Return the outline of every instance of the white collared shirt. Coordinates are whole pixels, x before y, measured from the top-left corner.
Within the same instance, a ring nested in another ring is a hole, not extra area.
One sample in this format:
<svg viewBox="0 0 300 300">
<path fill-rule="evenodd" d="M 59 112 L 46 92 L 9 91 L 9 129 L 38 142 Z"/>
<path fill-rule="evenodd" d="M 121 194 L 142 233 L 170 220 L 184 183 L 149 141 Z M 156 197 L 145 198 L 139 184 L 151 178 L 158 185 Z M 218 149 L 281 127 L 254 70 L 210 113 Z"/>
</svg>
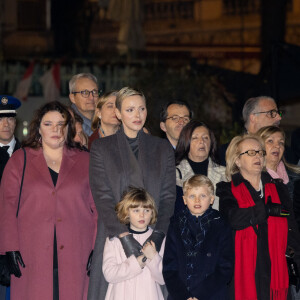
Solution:
<svg viewBox="0 0 300 300">
<path fill-rule="evenodd" d="M 13 136 L 12 140 L 7 144 L 6 145 L 1 143 L 0 142 L 0 147 L 6 146 L 10 146 L 9 147 L 7 151 L 10 157 L 11 157 L 15 147 L 16 141 L 15 137 Z"/>
</svg>

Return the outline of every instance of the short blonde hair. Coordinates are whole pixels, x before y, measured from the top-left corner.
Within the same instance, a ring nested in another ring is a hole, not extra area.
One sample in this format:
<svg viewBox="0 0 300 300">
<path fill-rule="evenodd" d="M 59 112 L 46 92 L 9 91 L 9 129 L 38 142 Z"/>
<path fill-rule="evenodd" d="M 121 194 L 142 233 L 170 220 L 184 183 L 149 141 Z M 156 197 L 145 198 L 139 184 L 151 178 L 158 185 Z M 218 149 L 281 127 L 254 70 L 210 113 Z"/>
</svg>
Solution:
<svg viewBox="0 0 300 300">
<path fill-rule="evenodd" d="M 147 208 L 152 209 L 152 217 L 150 222 L 149 225 L 156 223 L 157 219 L 157 211 L 155 202 L 152 196 L 145 190 L 140 188 L 130 187 L 129 190 L 124 193 L 122 197 L 120 202 L 116 205 L 115 210 L 120 223 L 124 224 L 128 224 L 130 223 L 129 218 L 129 209 L 132 208 L 136 208 L 142 206 L 143 208 Z"/>
<path fill-rule="evenodd" d="M 111 91 L 102 95 L 98 100 L 96 104 L 96 107 L 94 115 L 91 126 L 92 130 L 94 131 L 99 128 L 100 124 L 101 124 L 101 120 L 99 118 L 97 114 L 97 110 L 101 110 L 102 106 L 107 102 L 108 98 L 112 97 L 110 96 L 115 96 L 117 95 L 117 91 Z"/>
<path fill-rule="evenodd" d="M 226 154 L 226 169 L 225 173 L 228 180 L 231 181 L 231 176 L 234 174 L 239 172 L 239 168 L 236 164 L 236 160 L 239 156 L 241 152 L 240 149 L 240 144 L 245 141 L 248 140 L 256 140 L 260 145 L 263 150 L 265 150 L 264 144 L 261 138 L 255 135 L 250 134 L 246 134 L 244 135 L 240 135 L 233 138 L 230 143 L 227 149 Z"/>
<path fill-rule="evenodd" d="M 211 194 L 212 195 L 214 195 L 214 186 L 212 182 L 207 176 L 201 175 L 193 175 L 183 183 L 183 192 L 184 196 L 186 195 L 187 191 L 193 188 L 203 187 L 206 186 Z"/>
<path fill-rule="evenodd" d="M 124 87 L 117 93 L 116 100 L 116 107 L 120 112 L 121 110 L 122 103 L 124 99 L 129 97 L 132 96 L 141 96 L 146 103 L 146 99 L 144 95 L 141 91 L 133 89 L 129 87 Z"/>
</svg>

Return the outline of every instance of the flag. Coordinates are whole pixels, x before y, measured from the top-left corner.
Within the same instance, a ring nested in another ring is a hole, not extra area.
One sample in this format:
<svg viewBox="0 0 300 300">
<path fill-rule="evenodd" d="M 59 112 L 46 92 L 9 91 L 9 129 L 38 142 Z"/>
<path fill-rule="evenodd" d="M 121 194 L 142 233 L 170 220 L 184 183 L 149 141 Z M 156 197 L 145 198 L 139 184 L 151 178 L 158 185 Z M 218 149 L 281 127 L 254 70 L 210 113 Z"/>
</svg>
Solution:
<svg viewBox="0 0 300 300">
<path fill-rule="evenodd" d="M 24 101 L 26 101 L 28 96 L 32 80 L 32 77 L 35 64 L 34 61 L 32 61 L 29 66 L 26 70 L 21 80 L 17 86 L 16 90 L 13 96 Z"/>
<path fill-rule="evenodd" d="M 43 89 L 44 98 L 45 98 L 47 102 L 59 100 L 60 96 L 60 63 L 57 63 L 53 65 L 52 66 L 39 80 L 42 85 Z"/>
</svg>

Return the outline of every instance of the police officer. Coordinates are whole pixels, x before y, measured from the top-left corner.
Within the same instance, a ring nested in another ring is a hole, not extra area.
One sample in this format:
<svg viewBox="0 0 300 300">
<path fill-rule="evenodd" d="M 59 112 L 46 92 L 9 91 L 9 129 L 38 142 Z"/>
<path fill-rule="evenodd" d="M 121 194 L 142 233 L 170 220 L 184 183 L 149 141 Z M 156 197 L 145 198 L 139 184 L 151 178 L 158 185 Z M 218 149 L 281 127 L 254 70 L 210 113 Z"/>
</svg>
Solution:
<svg viewBox="0 0 300 300">
<path fill-rule="evenodd" d="M 21 102 L 17 99 L 13 97 L 0 95 L 0 185 L 1 183 L 2 175 L 6 164 L 11 156 L 13 152 L 20 148 L 20 142 L 15 138 L 14 133 L 16 125 L 16 109 L 21 106 Z M 8 293 L 8 289 L 4 286 L 0 284 L 0 300 L 6 300 L 6 293 Z M 0 278 L 1 283 L 9 284 L 4 278 Z M 0 260 L 5 259 L 5 256 L 0 255 Z"/>
<path fill-rule="evenodd" d="M 2 176 L 4 168 L 8 160 L 11 156 L 13 152 L 20 148 L 20 142 L 15 138 L 14 133 L 16 125 L 16 109 L 21 106 L 21 102 L 17 99 L 13 97 L 9 96 L 0 96 L 0 184 L 1 182 Z"/>
</svg>

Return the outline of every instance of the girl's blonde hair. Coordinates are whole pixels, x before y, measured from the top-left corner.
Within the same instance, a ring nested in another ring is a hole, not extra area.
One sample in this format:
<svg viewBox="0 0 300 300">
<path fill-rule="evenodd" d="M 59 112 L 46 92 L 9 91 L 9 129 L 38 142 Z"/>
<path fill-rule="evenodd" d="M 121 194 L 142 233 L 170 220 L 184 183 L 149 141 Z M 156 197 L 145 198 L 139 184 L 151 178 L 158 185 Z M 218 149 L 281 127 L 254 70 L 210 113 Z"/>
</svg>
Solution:
<svg viewBox="0 0 300 300">
<path fill-rule="evenodd" d="M 262 139 L 264 143 L 270 136 L 276 133 L 281 133 L 284 140 L 285 140 L 285 132 L 280 128 L 276 126 L 267 126 L 258 130 L 256 134 L 257 135 Z M 282 160 L 285 166 L 290 170 L 298 174 L 300 174 L 300 168 L 299 166 L 287 163 L 284 157 L 285 156 L 282 156 Z"/>
<path fill-rule="evenodd" d="M 136 208 L 141 206 L 144 208 L 148 208 L 152 210 L 152 217 L 150 222 L 149 225 L 156 223 L 157 219 L 157 211 L 155 202 L 152 196 L 145 190 L 141 188 L 130 187 L 129 190 L 124 193 L 122 197 L 120 202 L 116 205 L 115 210 L 117 214 L 117 216 L 121 224 L 126 224 L 126 225 L 130 223 L 129 218 L 129 209 L 132 208 Z"/>
<path fill-rule="evenodd" d="M 240 144 L 245 141 L 248 140 L 256 140 L 260 145 L 263 151 L 264 150 L 265 150 L 264 144 L 261 138 L 256 135 L 248 134 L 244 134 L 246 135 L 240 135 L 233 138 L 230 143 L 227 149 L 226 154 L 226 169 L 225 173 L 228 180 L 231 181 L 231 179 L 232 175 L 239 172 L 239 168 L 236 164 L 236 160 L 239 156 L 241 152 L 240 149 Z"/>
<path fill-rule="evenodd" d="M 94 115 L 91 126 L 92 130 L 94 131 L 100 127 L 101 121 L 98 116 L 97 114 L 97 110 L 101 110 L 102 107 L 107 101 L 111 96 L 117 96 L 118 91 L 111 91 L 102 95 L 98 100 L 96 104 L 96 107 Z"/>
</svg>

